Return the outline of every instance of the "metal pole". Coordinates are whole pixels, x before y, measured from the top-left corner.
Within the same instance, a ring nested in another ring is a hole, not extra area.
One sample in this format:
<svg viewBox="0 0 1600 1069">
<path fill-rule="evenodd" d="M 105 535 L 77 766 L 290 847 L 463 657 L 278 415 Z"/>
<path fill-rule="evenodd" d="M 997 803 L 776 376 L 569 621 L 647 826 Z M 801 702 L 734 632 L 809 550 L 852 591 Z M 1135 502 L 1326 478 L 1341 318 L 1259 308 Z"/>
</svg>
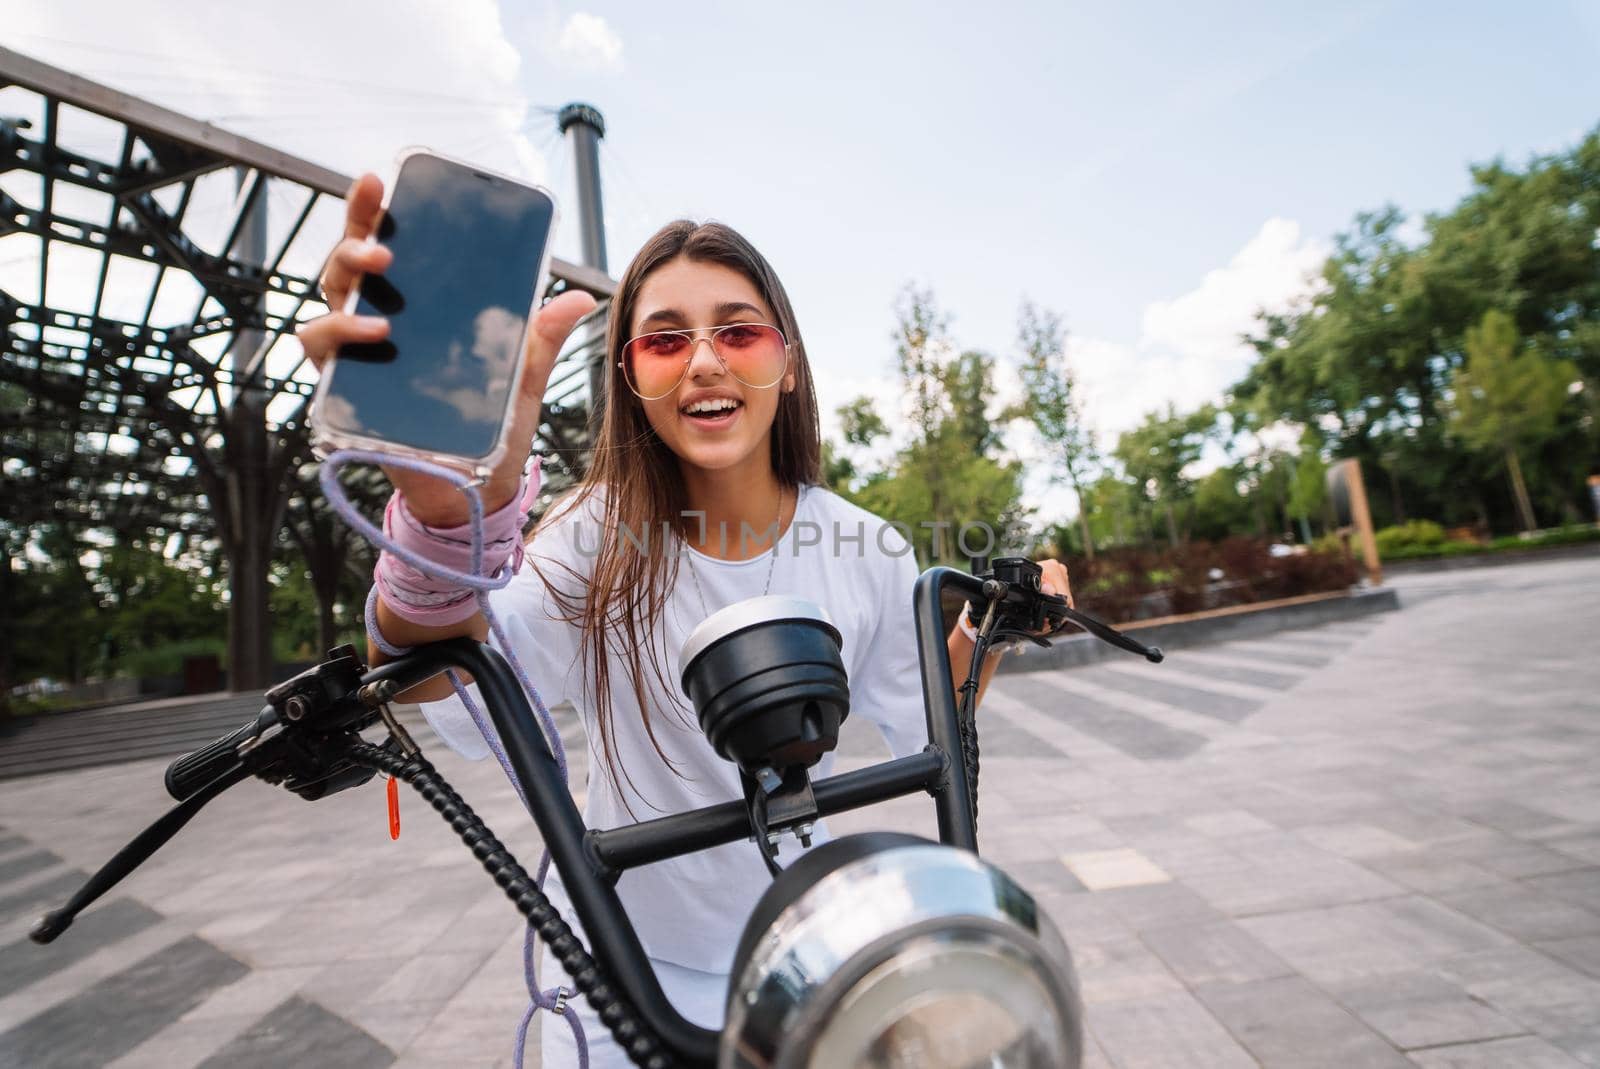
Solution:
<svg viewBox="0 0 1600 1069">
<path fill-rule="evenodd" d="M 557 120 L 561 134 L 571 136 L 575 161 L 578 207 L 583 264 L 608 274 L 605 240 L 603 205 L 599 166 L 599 143 L 605 132 L 604 120 L 598 109 L 584 103 L 572 103 L 561 109 Z M 589 439 L 591 444 L 597 441 L 603 415 L 607 377 L 607 356 L 603 342 L 594 338 L 602 329 L 597 323 L 592 329 L 591 340 L 595 342 L 589 361 Z"/>
<path fill-rule="evenodd" d="M 230 520 L 229 584 L 230 588 L 228 685 L 234 691 L 259 689 L 269 684 L 272 668 L 267 576 L 274 532 L 270 530 L 274 487 L 267 486 L 269 447 L 265 413 L 267 393 L 258 383 L 244 381 L 247 370 L 265 338 L 264 331 L 238 323 L 228 360 L 234 383 L 234 394 L 225 413 L 220 414 L 234 459 L 227 473 Z M 233 248 L 223 250 L 245 264 L 258 267 L 265 262 L 268 244 L 266 174 L 240 164 L 234 171 L 243 214 Z M 257 308 L 246 302 L 232 311 L 242 320 L 251 311 L 265 311 L 264 294 Z"/>
</svg>

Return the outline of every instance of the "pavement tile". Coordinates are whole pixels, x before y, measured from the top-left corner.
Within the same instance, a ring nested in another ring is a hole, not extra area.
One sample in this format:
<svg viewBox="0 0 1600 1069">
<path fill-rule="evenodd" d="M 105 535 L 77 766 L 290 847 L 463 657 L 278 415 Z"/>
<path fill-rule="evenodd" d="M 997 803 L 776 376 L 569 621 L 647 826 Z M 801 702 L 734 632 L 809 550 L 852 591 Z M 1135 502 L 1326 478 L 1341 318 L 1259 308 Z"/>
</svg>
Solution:
<svg viewBox="0 0 1600 1069">
<path fill-rule="evenodd" d="M 49 874 L 34 880 L 24 880 L 6 887 L 7 893 L 0 894 L 0 924 L 8 925 L 19 920 L 29 925 L 41 914 L 64 903 L 87 879 L 88 873 L 73 869 L 60 870 L 43 870 Z"/>
<path fill-rule="evenodd" d="M 407 1048 L 406 1054 L 421 1064 L 436 1066 L 478 1066 L 495 1065 L 511 1051 L 517 1022 L 517 1014 L 509 1015 L 489 1009 L 477 1012 L 455 1011 L 439 1014 Z M 527 1050 L 535 1055 L 539 1049 L 538 1040 L 530 1036 Z M 539 1014 L 535 1018 L 541 1025 L 545 1015 Z M 536 1058 L 529 1061 L 537 1065 Z"/>
<path fill-rule="evenodd" d="M 1167 882 L 1171 880 L 1171 876 L 1139 852 L 1129 848 L 1070 854 L 1063 856 L 1062 861 L 1083 886 L 1093 891 Z"/>
<path fill-rule="evenodd" d="M 1183 991 L 1182 985 L 1165 964 L 1136 937 L 1130 934 L 1100 942 L 1074 945 L 1072 949 L 1085 1003 L 1091 1005 Z"/>
<path fill-rule="evenodd" d="M 3 885 L 17 883 L 34 874 L 42 872 L 62 863 L 62 858 L 52 852 L 44 850 L 30 850 L 22 853 L 16 853 L 0 862 L 0 890 L 11 891 L 15 889 Z"/>
<path fill-rule="evenodd" d="M 1525 1033 L 1524 1027 L 1479 1001 L 1458 986 L 1430 973 L 1405 972 L 1331 984 L 1327 988 L 1344 1006 L 1402 1050 L 1473 1042 Z"/>
<path fill-rule="evenodd" d="M 1300 837 L 1316 846 L 1339 856 L 1351 859 L 1363 859 L 1411 852 L 1417 849 L 1416 844 L 1382 828 L 1360 823 L 1338 823 L 1303 827 L 1296 832 Z"/>
<path fill-rule="evenodd" d="M 1053 894 L 1078 893 L 1085 890 L 1083 885 L 1059 859 L 1042 861 L 1006 862 L 1000 866 L 1025 889 L 1036 895 L 1048 892 Z"/>
<path fill-rule="evenodd" d="M 1386 1041 L 1323 992 L 1299 976 L 1235 985 L 1199 988 L 1197 996 L 1266 1069 L 1348 1069 L 1352 1066 L 1374 1069 L 1411 1064 Z"/>
<path fill-rule="evenodd" d="M 1191 889 L 1179 883 L 1168 882 L 1121 888 L 1097 892 L 1130 929 L 1136 932 L 1179 924 L 1201 924 L 1224 920 L 1223 916 L 1203 898 Z"/>
<path fill-rule="evenodd" d="M 1533 881 L 1522 881 L 1516 884 L 1442 894 L 1437 898 L 1452 908 L 1527 942 L 1600 934 L 1600 915 L 1534 889 Z"/>
<path fill-rule="evenodd" d="M 1386 900 L 1241 919 L 1240 925 L 1313 981 L 1328 983 L 1418 968 L 1440 960 L 1509 944 L 1511 940 L 1500 932 L 1426 898 L 1407 896 Z"/>
<path fill-rule="evenodd" d="M 1138 671 L 1124 671 L 1120 665 L 1099 665 L 1074 672 L 1072 678 L 1073 686 L 1085 684 L 1159 703 L 1169 708 L 1233 724 L 1239 723 L 1262 706 L 1262 697 L 1268 693 L 1250 688 L 1255 696 L 1244 697 L 1231 693 L 1226 693 L 1179 678 L 1182 672 L 1146 674 Z"/>
<path fill-rule="evenodd" d="M 1362 859 L 1362 865 L 1386 878 L 1414 891 L 1432 894 L 1507 885 L 1509 879 L 1482 868 L 1470 862 L 1440 857 L 1429 851 Z"/>
<path fill-rule="evenodd" d="M 99 1067 L 168 1027 L 217 989 L 245 974 L 245 966 L 198 939 L 188 936 L 83 989 L 76 997 L 18 1022 L 0 1035 L 0 1065 L 26 1067 L 83 1065 Z"/>
<path fill-rule="evenodd" d="M 1141 938 L 1191 989 L 1212 984 L 1238 984 L 1290 975 L 1294 972 L 1284 961 L 1232 921 L 1225 920 L 1212 923 L 1176 925 L 1142 931 Z"/>
<path fill-rule="evenodd" d="M 1600 1024 L 1591 1024 L 1549 1035 L 1550 1042 L 1585 1065 L 1591 1066 L 1600 1066 Z"/>
<path fill-rule="evenodd" d="M 1257 1063 L 1190 993 L 1180 991 L 1095 1006 L 1090 1016 L 1090 1027 L 1112 1062 L 1121 1069 L 1249 1069 Z"/>
<path fill-rule="evenodd" d="M 1084 1037 L 1084 1043 L 1082 1069 L 1116 1069 L 1102 1047 L 1092 1034 L 1086 1029 Z"/>
<path fill-rule="evenodd" d="M 1493 799 L 1465 808 L 1459 815 L 1476 823 L 1516 836 L 1524 837 L 1566 822 L 1548 812 L 1503 799 Z"/>
<path fill-rule="evenodd" d="M 372 1001 L 373 995 L 407 964 L 408 958 L 401 956 L 337 960 L 320 968 L 300 986 L 297 993 L 305 999 L 325 1006 L 337 1012 L 345 1012 L 358 1005 Z"/>
<path fill-rule="evenodd" d="M 1533 949 L 1519 944 L 1466 955 L 1438 963 L 1436 971 L 1502 1013 L 1520 1022 L 1530 1031 L 1552 1038 L 1593 1029 L 1600 1017 L 1600 981 Z"/>
<path fill-rule="evenodd" d="M 1543 941 L 1535 944 L 1537 948 L 1594 977 L 1600 978 L 1600 936 L 1585 936 L 1576 938 Z"/>
<path fill-rule="evenodd" d="M 397 968 L 364 1000 L 373 1003 L 403 1002 L 411 1005 L 426 1004 L 441 1004 L 449 1000 L 482 964 L 488 953 L 424 953 L 412 957 Z"/>
<path fill-rule="evenodd" d="M 1183 824 L 1204 836 L 1215 838 L 1254 834 L 1276 830 L 1275 825 L 1246 810 L 1234 809 L 1202 814 L 1184 819 Z"/>
<path fill-rule="evenodd" d="M 114 898 L 97 904 L 74 920 L 70 936 L 64 935 L 55 943 L 41 946 L 25 938 L 0 948 L 0 996 L 11 995 L 100 952 L 105 948 L 159 923 L 162 917 L 144 905 L 128 898 Z"/>
<path fill-rule="evenodd" d="M 1250 864 L 1216 871 L 1183 873 L 1183 880 L 1224 913 L 1237 917 L 1316 908 L 1390 897 L 1403 893 L 1403 888 L 1353 863 L 1321 853 L 1320 857 L 1309 861 Z"/>
<path fill-rule="evenodd" d="M 1560 837 L 1546 841 L 1542 844 L 1565 855 L 1593 865 L 1600 865 L 1600 831 L 1591 831 L 1586 833 Z"/>
<path fill-rule="evenodd" d="M 298 998 L 290 998 L 259 1019 L 253 1026 L 202 1062 L 199 1069 L 262 1069 L 290 1065 L 315 1065 L 338 1066 L 342 1069 L 386 1069 L 395 1059 L 394 1052 L 360 1029 L 317 1005 Z"/>
<path fill-rule="evenodd" d="M 1543 1039 L 1533 1036 L 1517 1037 L 1413 1052 L 1410 1056 L 1413 1062 L 1425 1069 L 1537 1069 L 1580 1069 L 1583 1064 Z"/>
<path fill-rule="evenodd" d="M 1066 676 L 1059 680 L 1048 678 L 1052 673 L 1027 673 L 1005 679 L 1005 692 L 1076 731 L 1105 743 L 1131 756 L 1145 760 L 1174 760 L 1190 755 L 1205 745 L 1206 736 L 1167 725 L 1125 710 L 1112 711 L 1078 693 L 1065 691 Z"/>
<path fill-rule="evenodd" d="M 358 1005 L 343 1015 L 347 1021 L 392 1051 L 403 1050 L 426 1031 L 441 1011 L 442 1002 L 430 999 L 416 1002 L 390 1001 Z"/>
<path fill-rule="evenodd" d="M 192 1013 L 183 1017 L 106 1063 L 101 1069 L 192 1069 L 250 1028 L 259 1016 L 259 1010 L 245 1014 L 196 1018 Z"/>
<path fill-rule="evenodd" d="M 1593 867 L 1558 874 L 1530 878 L 1524 881 L 1527 886 L 1574 904 L 1591 910 L 1600 909 L 1600 867 Z"/>
<path fill-rule="evenodd" d="M 1438 848 L 1441 854 L 1472 862 L 1488 870 L 1507 877 L 1523 878 L 1575 871 L 1587 867 L 1572 856 L 1546 846 L 1524 842 L 1502 835 L 1486 835 L 1444 844 Z"/>
<path fill-rule="evenodd" d="M 231 983 L 210 994 L 205 1001 L 185 1015 L 184 1022 L 197 1022 L 215 1019 L 234 1019 L 246 1015 L 252 1021 L 260 1015 L 262 1006 L 277 1005 L 295 993 L 321 970 L 316 967 L 302 967 L 281 969 L 252 970 Z"/>
<path fill-rule="evenodd" d="M 1101 942 L 1129 936 L 1131 932 L 1111 907 L 1099 895 L 1073 892 L 1053 893 L 1046 892 L 1035 895 L 1039 906 L 1051 917 L 1070 946 Z"/>
</svg>

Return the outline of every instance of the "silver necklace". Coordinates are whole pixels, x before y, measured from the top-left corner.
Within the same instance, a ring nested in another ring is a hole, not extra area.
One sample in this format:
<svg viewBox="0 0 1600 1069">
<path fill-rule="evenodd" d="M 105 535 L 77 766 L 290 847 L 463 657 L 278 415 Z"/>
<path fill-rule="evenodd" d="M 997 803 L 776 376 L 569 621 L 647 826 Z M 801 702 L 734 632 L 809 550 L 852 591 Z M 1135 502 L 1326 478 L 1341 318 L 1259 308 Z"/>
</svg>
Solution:
<svg viewBox="0 0 1600 1069">
<path fill-rule="evenodd" d="M 774 540 L 771 550 L 771 558 L 762 596 L 766 596 L 769 593 L 778 552 L 778 545 L 781 535 L 781 526 L 782 506 L 784 494 L 780 485 L 778 508 L 774 526 Z M 699 600 L 702 607 L 703 619 L 711 615 L 697 574 L 692 555 L 687 558 L 690 574 Z"/>
</svg>

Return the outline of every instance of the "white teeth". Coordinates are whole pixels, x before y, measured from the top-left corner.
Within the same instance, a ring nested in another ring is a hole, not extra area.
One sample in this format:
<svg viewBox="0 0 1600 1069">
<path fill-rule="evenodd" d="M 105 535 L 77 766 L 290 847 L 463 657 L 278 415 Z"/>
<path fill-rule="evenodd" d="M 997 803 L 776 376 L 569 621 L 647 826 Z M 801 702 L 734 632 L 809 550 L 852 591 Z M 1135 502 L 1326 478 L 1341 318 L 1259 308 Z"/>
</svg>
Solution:
<svg viewBox="0 0 1600 1069">
<path fill-rule="evenodd" d="M 736 400 L 729 398 L 713 398 L 695 402 L 685 407 L 684 412 L 692 414 L 706 412 L 716 412 L 736 408 L 739 404 Z"/>
</svg>

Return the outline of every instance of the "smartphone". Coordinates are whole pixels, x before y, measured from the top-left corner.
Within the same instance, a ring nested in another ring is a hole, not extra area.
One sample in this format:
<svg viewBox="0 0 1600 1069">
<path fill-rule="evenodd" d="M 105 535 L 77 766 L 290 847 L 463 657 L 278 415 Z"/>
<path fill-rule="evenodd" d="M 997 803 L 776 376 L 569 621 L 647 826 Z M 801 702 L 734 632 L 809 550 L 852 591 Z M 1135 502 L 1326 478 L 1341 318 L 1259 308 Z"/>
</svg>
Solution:
<svg viewBox="0 0 1600 1069">
<path fill-rule="evenodd" d="M 385 274 L 364 276 L 342 311 L 388 317 L 391 330 L 383 342 L 345 345 L 322 373 L 312 407 L 313 444 L 320 456 L 338 448 L 356 447 L 427 458 L 485 476 L 501 458 L 521 376 L 527 327 L 544 287 L 557 211 L 553 197 L 545 189 L 422 149 L 401 152 L 386 188 L 383 215 L 374 239 L 394 251 L 394 260 Z"/>
</svg>

